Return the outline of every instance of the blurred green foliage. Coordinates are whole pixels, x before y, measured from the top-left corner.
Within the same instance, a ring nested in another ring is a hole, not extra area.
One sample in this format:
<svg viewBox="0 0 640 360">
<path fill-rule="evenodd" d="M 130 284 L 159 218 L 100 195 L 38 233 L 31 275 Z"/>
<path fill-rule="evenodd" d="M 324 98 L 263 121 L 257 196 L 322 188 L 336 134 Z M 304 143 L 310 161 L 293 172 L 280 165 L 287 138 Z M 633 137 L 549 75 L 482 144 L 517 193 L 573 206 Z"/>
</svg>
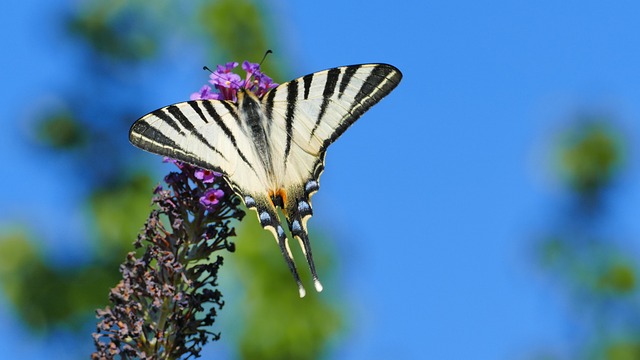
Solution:
<svg viewBox="0 0 640 360">
<path fill-rule="evenodd" d="M 76 147 L 84 156 L 70 158 L 81 181 L 92 189 L 84 204 L 92 219 L 93 237 L 86 240 L 94 246 L 95 252 L 87 255 L 87 263 L 58 268 L 50 264 L 45 253 L 35 250 L 30 237 L 39 235 L 22 230 L 0 239 L 3 246 L 2 259 L 12 259 L 3 266 L 4 280 L 2 285 L 18 311 L 34 330 L 46 330 L 55 325 L 64 325 L 76 317 L 92 317 L 94 309 L 106 305 L 108 291 L 119 279 L 118 268 L 126 253 L 132 249 L 132 244 L 150 209 L 150 194 L 153 184 L 148 175 L 128 171 L 119 151 L 111 144 L 120 143 L 116 139 L 126 137 L 126 132 L 98 132 L 95 119 L 113 115 L 111 129 L 117 128 L 119 120 L 132 121 L 127 110 L 111 114 L 105 108 L 128 109 L 138 96 L 130 96 L 130 102 L 112 105 L 105 102 L 102 95 L 98 101 L 78 101 L 77 93 L 85 90 L 79 83 L 77 88 L 59 92 L 58 97 L 65 105 L 64 110 L 52 109 L 38 117 L 35 127 L 36 140 L 42 145 L 48 145 L 52 154 L 63 155 L 57 151 Z M 90 59 L 88 67 L 76 67 L 74 76 L 101 88 L 106 88 L 113 84 L 112 67 L 96 67 L 93 59 L 107 60 L 113 65 L 130 64 L 131 60 L 143 60 L 148 58 L 150 46 L 140 46 L 140 42 L 128 30 L 135 26 L 150 27 L 141 19 L 148 19 L 138 2 L 116 1 L 110 2 L 90 1 L 83 3 L 64 20 L 66 33 L 77 41 L 81 50 L 79 54 Z M 95 171 L 104 163 L 116 164 L 106 176 L 95 182 Z M 74 291 L 70 287 L 87 283 L 83 278 L 90 273 L 90 287 L 84 287 L 85 291 Z M 159 36 L 162 32 L 147 32 L 155 37 Z M 67 299 L 73 292 L 73 302 Z M 76 306 L 85 302 L 88 306 Z"/>
<path fill-rule="evenodd" d="M 267 12 L 263 10 L 264 5 L 246 0 L 218 0 L 205 3 L 197 16 L 204 33 L 216 47 L 212 47 L 210 57 L 221 64 L 232 60 L 240 62 L 246 60 L 253 62 L 259 62 L 267 51 L 277 45 L 272 37 L 268 39 L 269 20 L 266 16 Z M 262 71 L 275 80 L 281 78 L 282 69 L 273 61 L 265 61 L 261 67 Z"/>
<path fill-rule="evenodd" d="M 80 264 L 55 265 L 50 262 L 42 249 L 36 247 L 25 230 L 16 230 L 13 234 L 0 238 L 0 276 L 3 291 L 23 320 L 33 329 L 40 332 L 50 330 L 57 326 L 69 326 L 76 329 L 94 317 L 94 310 L 107 304 L 108 289 L 117 283 L 120 277 L 118 270 L 127 252 L 134 250 L 132 244 L 149 211 L 149 196 L 152 183 L 147 175 L 139 175 L 125 180 L 120 184 L 107 188 L 97 189 L 90 201 L 91 205 L 88 209 L 97 223 L 95 237 L 87 240 L 94 245 L 95 253 L 87 255 L 91 261 Z"/>
<path fill-rule="evenodd" d="M 46 333 L 54 329 L 78 329 L 94 320 L 94 310 L 106 306 L 108 290 L 120 280 L 118 270 L 150 211 L 150 199 L 154 184 L 160 180 L 145 173 L 135 161 L 139 152 L 123 141 L 135 114 L 142 114 L 150 110 L 140 106 L 140 88 L 130 88 L 136 82 L 132 68 L 138 66 L 152 66 L 176 33 L 188 34 L 189 40 L 201 43 L 215 62 L 251 60 L 259 61 L 271 43 L 263 4 L 242 0 L 196 1 L 188 4 L 159 0 L 152 4 L 141 0 L 123 0 L 109 1 L 89 0 L 78 4 L 63 21 L 62 32 L 73 40 L 84 65 L 69 70 L 69 77 L 79 80 L 71 89 L 63 89 L 56 94 L 64 110 L 48 109 L 37 117 L 34 130 L 38 144 L 47 146 L 46 156 L 65 156 L 79 181 L 90 190 L 81 205 L 88 215 L 91 231 L 87 239 L 93 251 L 80 263 L 59 265 L 51 262 L 43 248 L 34 245 L 43 242 L 32 223 L 0 233 L 0 285 L 8 301 L 22 320 L 35 332 Z M 246 298 L 225 298 L 226 303 L 239 303 L 243 314 L 238 343 L 240 357 L 250 359 L 312 359 L 320 356 L 328 341 L 342 325 L 341 315 L 335 303 L 310 291 L 305 299 L 298 298 L 295 284 L 270 235 L 259 227 L 253 215 L 250 224 L 235 242 L 242 251 L 230 255 L 237 265 L 238 281 L 246 291 Z M 314 241 L 319 267 L 326 272 L 330 269 L 328 250 L 322 248 L 322 241 Z M 264 70 L 276 80 L 281 72 L 273 61 L 267 61 Z M 118 89 L 116 93 L 86 94 L 86 83 L 94 89 Z M 90 334 L 79 334 L 78 342 L 91 342 Z M 185 89 L 185 98 L 196 89 Z M 126 73 L 127 87 L 120 81 Z M 62 150 L 75 149 L 73 156 Z M 213 329 L 221 332 L 224 340 L 226 329 Z"/>
<path fill-rule="evenodd" d="M 207 3 L 203 6 L 199 16 L 200 23 L 207 35 L 214 39 L 224 54 L 237 59 L 255 59 L 257 55 L 267 50 L 266 27 L 259 8 L 254 3 L 244 0 L 220 0 Z"/>
<path fill-rule="evenodd" d="M 142 227 L 150 210 L 150 196 L 152 187 L 154 183 L 148 174 L 134 174 L 130 178 L 126 178 L 120 183 L 98 188 L 90 197 L 89 201 L 95 228 L 101 239 L 97 244 L 97 249 L 100 254 L 115 254 L 122 255 L 132 250 L 131 244 Z M 122 257 L 118 256 L 119 261 L 122 261 Z"/>
<path fill-rule="evenodd" d="M 603 358 L 610 360 L 636 360 L 640 358 L 640 343 L 636 340 L 626 341 L 622 340 L 620 341 L 616 341 L 611 343 L 606 350 L 605 355 L 604 353 Z"/>
<path fill-rule="evenodd" d="M 158 14 L 154 9 L 162 8 L 162 1 L 158 1 L 155 7 L 149 7 L 148 2 L 137 0 L 129 1 L 115 0 L 113 1 L 88 1 L 81 4 L 82 8 L 72 14 L 66 21 L 66 28 L 71 36 L 84 41 L 99 58 L 120 61 L 138 61 L 148 59 L 157 54 L 158 45 L 162 32 L 151 31 L 150 25 L 159 20 L 154 21 L 151 17 Z"/>
<path fill-rule="evenodd" d="M 623 260 L 618 260 L 605 268 L 599 279 L 597 286 L 602 291 L 612 293 L 624 294 L 633 292 L 636 288 L 636 275 L 637 271 L 631 262 L 627 263 Z"/>
<path fill-rule="evenodd" d="M 88 135 L 85 130 L 72 114 L 66 111 L 51 112 L 45 117 L 38 121 L 36 132 L 37 139 L 44 145 L 52 148 L 61 149 L 71 149 L 83 146 L 87 139 Z"/>
<path fill-rule="evenodd" d="M 573 190 L 581 196 L 590 196 L 606 188 L 620 169 L 624 158 L 620 136 L 605 122 L 588 122 L 581 125 L 567 133 L 559 149 L 560 167 L 560 172 Z"/>
<path fill-rule="evenodd" d="M 576 244 L 569 243 L 571 234 L 565 233 L 552 236 L 544 240 L 540 249 L 542 263 L 547 269 L 557 271 L 561 278 L 583 291 L 588 290 L 593 296 L 608 295 L 621 296 L 633 293 L 636 289 L 636 269 L 634 265 L 634 260 L 612 244 L 608 244 L 606 240 L 598 239 L 594 241 Z"/>
<path fill-rule="evenodd" d="M 569 204 L 558 216 L 559 224 L 540 242 L 539 255 L 543 269 L 550 273 L 572 305 L 576 319 L 572 337 L 577 344 L 573 358 L 621 360 L 626 359 L 640 359 L 640 308 L 637 303 L 638 291 L 638 260 L 625 242 L 615 238 L 620 235 L 603 232 L 601 224 L 605 223 L 610 215 L 606 197 L 624 171 L 626 152 L 624 138 L 607 117 L 587 117 L 566 131 L 557 149 L 558 174 L 566 186 Z"/>
<path fill-rule="evenodd" d="M 45 332 L 51 330 L 56 326 L 70 327 L 74 329 L 78 329 L 91 318 L 96 305 L 106 303 L 105 298 L 107 290 L 104 286 L 106 282 L 114 284 L 118 277 L 117 271 L 113 269 L 108 273 L 102 266 L 83 266 L 82 271 L 78 271 L 77 267 L 57 268 L 46 262 L 44 254 L 32 244 L 24 233 L 18 233 L 6 236 L 0 242 L 0 276 L 4 294 L 25 323 L 38 332 Z"/>
</svg>

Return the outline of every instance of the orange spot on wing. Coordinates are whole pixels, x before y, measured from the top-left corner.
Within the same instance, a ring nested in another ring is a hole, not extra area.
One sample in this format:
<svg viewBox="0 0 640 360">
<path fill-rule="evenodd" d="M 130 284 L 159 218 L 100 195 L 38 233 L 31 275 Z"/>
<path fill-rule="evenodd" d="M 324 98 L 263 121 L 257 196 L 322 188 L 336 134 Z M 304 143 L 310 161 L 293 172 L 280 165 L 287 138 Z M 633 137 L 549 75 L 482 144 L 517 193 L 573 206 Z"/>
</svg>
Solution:
<svg viewBox="0 0 640 360">
<path fill-rule="evenodd" d="M 286 204 L 287 202 L 287 195 L 285 190 L 280 188 L 277 194 L 282 198 L 283 204 Z"/>
<path fill-rule="evenodd" d="M 275 192 L 271 191 L 269 192 L 269 196 L 274 206 L 279 206 L 284 209 L 284 207 L 287 202 L 287 196 L 286 192 L 282 187 Z"/>
</svg>

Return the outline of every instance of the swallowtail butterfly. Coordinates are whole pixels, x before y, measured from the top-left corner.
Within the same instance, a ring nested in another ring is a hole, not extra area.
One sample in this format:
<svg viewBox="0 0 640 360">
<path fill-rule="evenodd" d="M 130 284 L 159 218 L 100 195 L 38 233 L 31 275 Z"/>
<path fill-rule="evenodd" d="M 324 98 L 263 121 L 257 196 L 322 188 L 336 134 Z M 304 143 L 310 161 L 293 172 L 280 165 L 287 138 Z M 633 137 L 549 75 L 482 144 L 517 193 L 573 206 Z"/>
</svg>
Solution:
<svg viewBox="0 0 640 360">
<path fill-rule="evenodd" d="M 306 294 L 299 278 L 276 207 L 281 207 L 291 233 L 299 242 L 308 262 L 316 290 L 323 289 L 316 272 L 306 226 L 312 214 L 311 197 L 319 188 L 319 178 L 324 169 L 325 154 L 328 147 L 365 112 L 393 90 L 401 82 L 402 74 L 396 67 L 385 64 L 363 64 L 334 68 L 310 74 L 280 85 L 270 90 L 260 98 L 252 92 L 242 88 L 237 91 L 237 102 L 220 100 L 196 100 L 178 103 L 154 111 L 142 117 L 132 125 L 129 135 L 130 142 L 141 149 L 223 174 L 233 190 L 241 197 L 247 207 L 256 210 L 261 226 L 272 233 L 297 283 L 301 298 Z"/>
</svg>

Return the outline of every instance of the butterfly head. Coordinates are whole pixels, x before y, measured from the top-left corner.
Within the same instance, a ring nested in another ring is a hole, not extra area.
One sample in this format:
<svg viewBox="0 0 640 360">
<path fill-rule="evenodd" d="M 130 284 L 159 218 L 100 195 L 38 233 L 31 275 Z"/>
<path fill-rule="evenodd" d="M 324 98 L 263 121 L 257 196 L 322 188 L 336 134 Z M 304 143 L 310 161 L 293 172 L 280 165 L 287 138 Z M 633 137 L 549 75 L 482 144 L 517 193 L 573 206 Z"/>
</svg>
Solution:
<svg viewBox="0 0 640 360">
<path fill-rule="evenodd" d="M 207 66 L 203 68 L 211 72 L 209 81 L 218 92 L 213 94 L 208 86 L 202 88 L 200 94 L 191 95 L 194 101 L 194 96 L 199 99 L 209 99 L 239 101 L 240 93 L 250 92 L 261 98 L 269 90 L 279 85 L 273 82 L 271 78 L 263 73 L 260 68 L 260 64 L 243 61 L 242 68 L 246 73 L 245 79 L 232 71 L 238 66 L 238 62 L 230 62 L 223 65 L 218 65 L 215 71 L 210 70 Z"/>
</svg>

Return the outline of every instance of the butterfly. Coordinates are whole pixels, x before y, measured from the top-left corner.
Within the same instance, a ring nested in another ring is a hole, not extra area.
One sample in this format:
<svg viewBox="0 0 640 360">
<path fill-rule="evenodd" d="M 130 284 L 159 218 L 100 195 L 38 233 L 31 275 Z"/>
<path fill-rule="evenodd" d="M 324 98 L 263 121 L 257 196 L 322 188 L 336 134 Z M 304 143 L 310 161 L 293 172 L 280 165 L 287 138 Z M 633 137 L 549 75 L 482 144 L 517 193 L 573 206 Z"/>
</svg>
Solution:
<svg viewBox="0 0 640 360">
<path fill-rule="evenodd" d="M 292 236 L 298 240 L 308 263 L 316 290 L 323 291 L 314 264 L 306 223 L 312 215 L 311 197 L 319 188 L 319 179 L 325 167 L 326 149 L 369 109 L 392 91 L 401 82 L 402 74 L 396 67 L 386 64 L 362 64 L 334 68 L 306 75 L 273 88 L 260 97 L 246 88 L 238 88 L 237 101 L 217 100 L 192 100 L 163 107 L 140 118 L 132 125 L 129 135 L 130 142 L 141 149 L 223 174 L 230 186 L 248 208 L 256 210 L 261 226 L 272 233 L 298 286 L 300 298 L 306 293 L 298 275 L 285 232 L 278 215 L 277 206 L 282 210 Z"/>
</svg>

